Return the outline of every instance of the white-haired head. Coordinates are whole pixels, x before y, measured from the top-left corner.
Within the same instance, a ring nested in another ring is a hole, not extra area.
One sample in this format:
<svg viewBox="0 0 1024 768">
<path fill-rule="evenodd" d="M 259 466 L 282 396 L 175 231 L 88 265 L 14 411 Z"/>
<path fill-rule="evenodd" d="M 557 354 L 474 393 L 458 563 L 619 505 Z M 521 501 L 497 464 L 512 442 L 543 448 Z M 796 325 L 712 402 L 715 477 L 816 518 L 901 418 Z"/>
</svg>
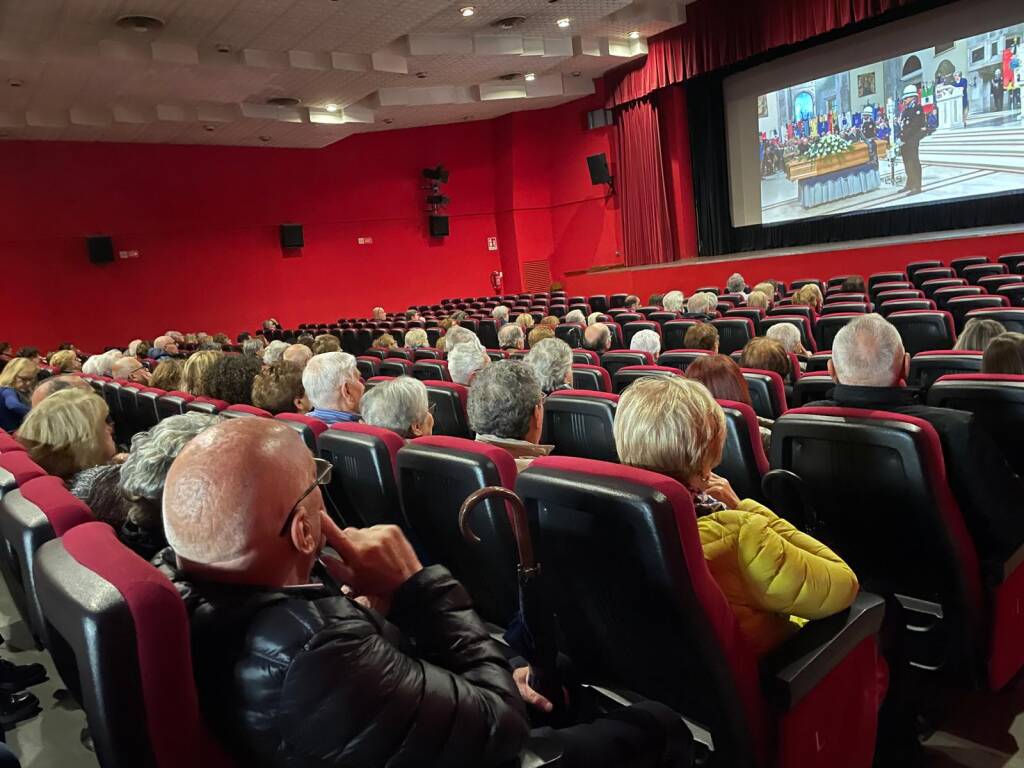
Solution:
<svg viewBox="0 0 1024 768">
<path fill-rule="evenodd" d="M 830 370 L 840 384 L 858 386 L 891 387 L 895 385 L 906 373 L 907 359 L 901 337 L 896 328 L 879 314 L 867 314 L 852 320 L 839 331 L 833 342 Z"/>
<path fill-rule="evenodd" d="M 525 345 L 525 339 L 522 328 L 518 324 L 512 323 L 508 323 L 501 327 L 498 332 L 498 338 L 500 349 L 522 349 Z"/>
<path fill-rule="evenodd" d="M 472 331 L 461 326 L 452 326 L 444 336 L 446 349 L 450 350 L 461 344 L 467 343 L 471 343 L 483 348 L 478 336 Z"/>
<path fill-rule="evenodd" d="M 286 342 L 279 340 L 271 341 L 263 353 L 263 361 L 265 365 L 270 365 L 280 361 L 284 353 L 289 346 Z"/>
<path fill-rule="evenodd" d="M 787 322 L 785 323 L 779 323 L 770 327 L 766 334 L 767 337 L 779 342 L 784 348 L 787 353 L 795 352 L 798 346 L 801 342 L 801 336 L 800 332 L 795 325 Z"/>
<path fill-rule="evenodd" d="M 313 356 L 306 365 L 302 378 L 303 387 L 310 402 L 315 409 L 347 411 L 351 409 L 344 407 L 343 400 L 354 398 L 357 406 L 359 398 L 351 394 L 357 388 L 361 394 L 361 387 L 356 386 L 360 380 L 355 357 L 345 352 L 329 352 Z"/>
<path fill-rule="evenodd" d="M 743 277 L 740 273 L 734 273 L 727 279 L 726 286 L 728 293 L 740 293 L 744 291 L 746 286 L 746 283 Z"/>
<path fill-rule="evenodd" d="M 281 360 L 293 363 L 297 365 L 303 369 L 313 355 L 312 350 L 307 346 L 303 344 L 293 344 L 287 346 L 281 356 Z"/>
<path fill-rule="evenodd" d="M 392 431 L 404 438 L 412 438 L 430 435 L 432 430 L 432 419 L 429 409 L 427 390 L 423 382 L 409 376 L 401 376 L 388 381 L 382 382 L 366 393 L 362 399 L 361 412 L 363 423 Z"/>
<path fill-rule="evenodd" d="M 490 360 L 484 348 L 479 343 L 465 342 L 457 344 L 447 352 L 448 369 L 453 381 L 458 384 L 469 385 L 475 373 L 489 364 Z"/>
<path fill-rule="evenodd" d="M 717 303 L 717 296 L 709 292 L 700 292 L 691 296 L 686 306 L 687 314 L 696 315 L 709 315 L 716 311 Z"/>
<path fill-rule="evenodd" d="M 656 360 L 660 354 L 661 348 L 661 338 L 654 330 L 646 329 L 638 332 L 632 337 L 630 344 L 630 349 L 632 350 L 649 352 Z"/>
<path fill-rule="evenodd" d="M 682 312 L 685 304 L 685 296 L 681 291 L 673 290 L 664 295 L 662 299 L 662 306 L 665 311 L 676 312 Z"/>
<path fill-rule="evenodd" d="M 572 370 L 572 350 L 566 342 L 556 338 L 549 338 L 540 341 L 533 347 L 525 359 L 525 363 L 529 366 L 542 389 L 547 395 L 571 382 Z"/>
<path fill-rule="evenodd" d="M 491 315 L 493 319 L 503 322 L 507 322 L 509 318 L 509 310 L 507 306 L 499 305 L 492 310 Z"/>
<path fill-rule="evenodd" d="M 572 310 L 565 315 L 564 321 L 565 323 L 586 325 L 586 317 L 581 310 Z"/>
</svg>

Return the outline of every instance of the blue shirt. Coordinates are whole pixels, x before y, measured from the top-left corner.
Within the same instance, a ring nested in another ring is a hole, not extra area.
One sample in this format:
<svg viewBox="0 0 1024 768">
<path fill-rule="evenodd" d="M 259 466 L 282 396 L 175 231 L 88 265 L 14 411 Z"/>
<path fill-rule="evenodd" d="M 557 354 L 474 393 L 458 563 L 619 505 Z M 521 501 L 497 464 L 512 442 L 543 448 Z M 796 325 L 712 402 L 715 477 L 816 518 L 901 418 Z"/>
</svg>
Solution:
<svg viewBox="0 0 1024 768">
<path fill-rule="evenodd" d="M 318 420 L 329 425 L 336 423 L 357 422 L 360 420 L 360 415 L 351 413 L 326 409 L 315 409 L 304 415 Z"/>
<path fill-rule="evenodd" d="M 24 401 L 18 392 L 13 387 L 2 387 L 0 391 L 0 428 L 10 432 L 17 430 L 30 409 L 30 405 Z"/>
</svg>

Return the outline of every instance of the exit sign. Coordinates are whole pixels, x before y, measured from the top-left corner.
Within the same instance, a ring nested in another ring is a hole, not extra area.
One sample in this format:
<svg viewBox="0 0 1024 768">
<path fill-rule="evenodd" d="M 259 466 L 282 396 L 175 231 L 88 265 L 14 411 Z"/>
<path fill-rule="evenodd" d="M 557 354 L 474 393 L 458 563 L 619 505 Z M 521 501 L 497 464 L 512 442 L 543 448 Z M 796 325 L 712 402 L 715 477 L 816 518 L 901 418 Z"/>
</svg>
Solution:
<svg viewBox="0 0 1024 768">
<path fill-rule="evenodd" d="M 489 251 L 497 251 L 498 249 L 497 236 L 492 236 L 487 238 L 487 247 Z"/>
</svg>

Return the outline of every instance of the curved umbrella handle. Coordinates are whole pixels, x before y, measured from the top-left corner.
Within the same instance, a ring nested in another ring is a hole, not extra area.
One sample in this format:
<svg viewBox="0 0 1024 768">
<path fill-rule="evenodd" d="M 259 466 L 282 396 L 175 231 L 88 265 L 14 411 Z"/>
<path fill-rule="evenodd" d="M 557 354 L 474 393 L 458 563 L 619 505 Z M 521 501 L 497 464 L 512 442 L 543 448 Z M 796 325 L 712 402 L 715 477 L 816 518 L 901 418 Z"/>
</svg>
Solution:
<svg viewBox="0 0 1024 768">
<path fill-rule="evenodd" d="M 533 571 L 537 566 L 534 556 L 533 547 L 524 505 L 519 496 L 507 488 L 496 486 L 488 486 L 474 492 L 461 504 L 458 520 L 459 530 L 466 541 L 473 544 L 479 543 L 480 539 L 472 530 L 469 524 L 469 514 L 476 505 L 482 501 L 494 497 L 500 497 L 508 503 L 511 511 L 510 518 L 518 552 L 520 567 L 525 571 Z"/>
</svg>

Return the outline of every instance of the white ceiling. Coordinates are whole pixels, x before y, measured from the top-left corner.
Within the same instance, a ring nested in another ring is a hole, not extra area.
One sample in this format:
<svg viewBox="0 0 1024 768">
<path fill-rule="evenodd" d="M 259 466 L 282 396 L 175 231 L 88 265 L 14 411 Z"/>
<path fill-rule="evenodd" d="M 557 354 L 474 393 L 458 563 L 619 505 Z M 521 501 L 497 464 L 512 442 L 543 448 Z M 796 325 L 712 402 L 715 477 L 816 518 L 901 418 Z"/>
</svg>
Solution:
<svg viewBox="0 0 1024 768">
<path fill-rule="evenodd" d="M 0 137 L 18 139 L 110 141 L 296 147 L 322 147 L 356 132 L 491 118 L 514 111 L 551 106 L 594 92 L 593 78 L 647 51 L 646 38 L 684 21 L 685 0 L 0 0 Z M 159 32 L 141 33 L 119 28 L 115 20 L 129 14 L 154 16 L 166 23 Z M 513 15 L 526 20 L 510 32 L 494 27 L 492 22 Z M 284 96 L 299 99 L 299 107 L 269 107 L 266 99 Z M 477 13 L 465 19 L 458 9 L 473 4 Z M 568 30 L 555 25 L 559 18 L 572 19 Z M 498 79 L 511 72 L 520 76 L 510 82 Z M 529 71 L 537 76 L 531 83 L 520 77 Z"/>
</svg>

